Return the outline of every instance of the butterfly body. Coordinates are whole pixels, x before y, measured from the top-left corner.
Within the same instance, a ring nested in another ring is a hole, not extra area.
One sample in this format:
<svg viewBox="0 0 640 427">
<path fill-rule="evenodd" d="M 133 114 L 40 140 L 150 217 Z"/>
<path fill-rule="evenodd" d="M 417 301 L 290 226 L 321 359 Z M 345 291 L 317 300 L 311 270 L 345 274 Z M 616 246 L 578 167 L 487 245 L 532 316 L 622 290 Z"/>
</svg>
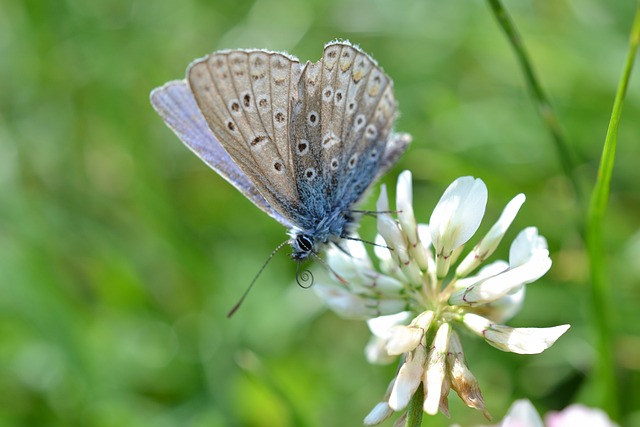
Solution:
<svg viewBox="0 0 640 427">
<path fill-rule="evenodd" d="M 322 59 L 315 63 L 300 64 L 297 58 L 285 54 L 260 50 L 237 50 L 216 52 L 192 63 L 188 68 L 186 80 L 170 82 L 152 92 L 151 99 L 154 108 L 187 146 L 260 208 L 289 229 L 292 258 L 302 260 L 320 252 L 324 246 L 351 236 L 360 217 L 353 209 L 374 181 L 394 164 L 410 142 L 410 136 L 391 132 L 397 109 L 390 80 L 367 54 L 345 41 L 326 44 Z"/>
</svg>

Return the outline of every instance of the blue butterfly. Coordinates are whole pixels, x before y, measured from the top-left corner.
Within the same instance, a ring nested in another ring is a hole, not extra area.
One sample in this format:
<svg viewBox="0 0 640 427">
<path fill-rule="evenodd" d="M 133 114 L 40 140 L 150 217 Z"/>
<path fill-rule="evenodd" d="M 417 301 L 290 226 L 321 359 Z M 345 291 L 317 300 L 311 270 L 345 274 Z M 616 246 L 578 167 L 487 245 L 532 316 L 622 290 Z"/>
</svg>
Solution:
<svg viewBox="0 0 640 427">
<path fill-rule="evenodd" d="M 301 65 L 298 59 L 287 54 L 260 50 L 229 50 L 215 52 L 190 64 L 185 80 L 171 81 L 151 92 L 151 103 L 164 121 L 193 152 L 261 209 L 289 229 L 292 258 L 301 261 L 318 254 L 327 244 L 339 244 L 341 239 L 350 238 L 360 214 L 353 209 L 374 181 L 395 164 L 410 142 L 410 135 L 391 132 L 398 112 L 391 81 L 369 55 L 347 42 L 333 42 L 326 45 L 321 61 Z"/>
</svg>

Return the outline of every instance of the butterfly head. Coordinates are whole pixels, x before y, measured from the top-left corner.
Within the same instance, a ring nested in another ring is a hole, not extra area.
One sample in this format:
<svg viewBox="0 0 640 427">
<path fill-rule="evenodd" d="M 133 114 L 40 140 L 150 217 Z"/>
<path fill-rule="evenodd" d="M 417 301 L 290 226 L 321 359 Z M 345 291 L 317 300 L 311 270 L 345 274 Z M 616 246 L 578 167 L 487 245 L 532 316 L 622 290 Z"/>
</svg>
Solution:
<svg viewBox="0 0 640 427">
<path fill-rule="evenodd" d="M 334 209 L 330 212 L 327 212 L 320 216 L 323 218 L 316 224 L 303 229 L 294 227 L 289 230 L 290 239 L 289 243 L 293 250 L 291 255 L 292 259 L 299 261 L 305 260 L 311 256 L 319 254 L 326 246 L 332 243 L 339 244 L 340 240 L 352 234 L 357 225 L 358 215 L 342 209 Z"/>
<path fill-rule="evenodd" d="M 317 253 L 317 246 L 316 239 L 312 235 L 304 233 L 299 233 L 293 235 L 290 241 L 290 245 L 291 245 L 294 251 L 291 255 L 292 259 L 301 261 L 306 259 L 313 254 Z"/>
</svg>

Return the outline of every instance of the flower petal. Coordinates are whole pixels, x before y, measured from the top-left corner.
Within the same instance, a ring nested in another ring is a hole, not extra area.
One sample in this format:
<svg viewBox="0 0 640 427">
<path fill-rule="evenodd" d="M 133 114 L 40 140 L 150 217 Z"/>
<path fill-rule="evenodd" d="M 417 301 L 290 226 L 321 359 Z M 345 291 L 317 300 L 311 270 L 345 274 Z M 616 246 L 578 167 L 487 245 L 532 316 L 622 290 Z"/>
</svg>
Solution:
<svg viewBox="0 0 640 427">
<path fill-rule="evenodd" d="M 357 295 L 346 288 L 319 282 L 314 283 L 313 289 L 335 313 L 344 318 L 351 319 L 366 319 L 399 312 L 405 310 L 407 303 L 402 299 L 388 298 L 384 299 L 368 298 Z"/>
<path fill-rule="evenodd" d="M 527 262 L 496 275 L 471 286 L 464 290 L 455 293 L 449 298 L 449 303 L 453 305 L 466 305 L 483 304 L 494 301 L 501 298 L 519 288 L 522 284 L 526 284 L 535 281 L 545 274 L 550 268 L 552 262 L 546 250 L 540 250 L 534 252 Z"/>
<path fill-rule="evenodd" d="M 503 323 L 514 317 L 521 309 L 523 305 L 526 292 L 526 286 L 523 285 L 518 289 L 497 300 L 482 306 L 483 312 L 482 310 L 483 315 L 493 322 L 499 323 Z"/>
<path fill-rule="evenodd" d="M 396 195 L 396 205 L 398 221 L 407 237 L 410 245 L 416 245 L 418 241 L 417 227 L 412 204 L 412 176 L 410 171 L 406 170 L 401 173 L 398 177 Z"/>
<path fill-rule="evenodd" d="M 446 355 L 447 355 L 450 332 L 450 325 L 444 322 L 439 328 L 434 339 L 432 348 L 428 355 L 427 367 L 424 374 L 423 382 L 425 390 L 425 398 L 423 408 L 425 412 L 431 415 L 437 414 L 440 405 L 443 386 L 442 385 L 445 378 Z"/>
<path fill-rule="evenodd" d="M 450 254 L 454 249 L 468 241 L 478 228 L 485 211 L 487 199 L 487 189 L 482 180 L 471 177 L 462 177 L 455 180 L 446 190 L 432 213 L 429 225 L 432 241 L 438 253 Z"/>
<path fill-rule="evenodd" d="M 386 348 L 388 355 L 399 355 L 413 350 L 418 346 L 424 335 L 424 331 L 422 328 L 411 326 L 398 325 L 393 328 L 391 333 L 391 337 L 387 343 Z"/>
<path fill-rule="evenodd" d="M 394 355 L 389 355 L 386 349 L 387 340 L 380 338 L 376 336 L 372 336 L 365 347 L 364 353 L 367 360 L 371 364 L 382 365 L 386 365 L 394 361 L 398 357 Z"/>
<path fill-rule="evenodd" d="M 578 426 L 601 427 L 618 427 L 618 425 L 609 419 L 608 415 L 600 409 L 596 408 L 592 408 L 579 404 L 573 404 L 559 412 L 550 412 L 545 415 L 545 422 L 548 427 L 565 427 Z"/>
<path fill-rule="evenodd" d="M 554 327 L 544 328 L 512 328 L 507 326 L 495 324 L 484 318 L 474 314 L 468 313 L 463 316 L 463 321 L 466 326 L 475 333 L 483 338 L 491 345 L 503 351 L 511 352 L 521 354 L 537 354 L 542 352 L 554 344 L 556 340 L 568 330 L 571 325 L 562 325 Z"/>
<path fill-rule="evenodd" d="M 497 222 L 495 223 L 486 235 L 474 248 L 457 267 L 456 274 L 459 277 L 465 277 L 492 254 L 499 244 L 511 223 L 512 223 L 520 208 L 526 199 L 525 195 L 521 193 L 512 199 L 506 206 Z"/>
<path fill-rule="evenodd" d="M 348 252 L 346 253 L 336 247 L 332 246 L 326 251 L 327 257 L 327 263 L 335 273 L 349 282 L 354 281 L 361 281 L 362 271 L 371 271 L 373 267 L 372 263 L 367 253 L 363 243 L 359 241 L 347 240 L 344 244 L 344 249 Z"/>
<path fill-rule="evenodd" d="M 451 386 L 458 395 L 468 407 L 481 411 L 487 419 L 492 419 L 486 408 L 482 394 L 478 382 L 465 363 L 463 351 L 458 335 L 453 331 L 450 338 L 449 349 L 447 356 L 447 364 L 450 370 L 449 374 Z"/>
<path fill-rule="evenodd" d="M 507 414 L 498 427 L 545 427 L 538 413 L 529 400 L 525 399 L 514 401 Z M 575 425 L 588 425 L 586 424 L 572 424 Z"/>
<path fill-rule="evenodd" d="M 367 426 L 371 426 L 380 424 L 390 417 L 394 412 L 391 408 L 387 402 L 379 402 L 365 418 L 363 424 Z"/>
<path fill-rule="evenodd" d="M 538 235 L 538 231 L 536 227 L 528 227 L 520 232 L 510 247 L 509 263 L 512 268 L 525 264 L 533 257 L 541 253 L 548 255 L 548 248 L 546 240 L 544 237 Z"/>
<path fill-rule="evenodd" d="M 501 260 L 496 261 L 488 264 L 481 268 L 476 275 L 460 278 L 456 280 L 454 286 L 455 290 L 465 289 L 482 281 L 488 278 L 508 270 L 509 266 L 508 262 Z"/>
<path fill-rule="evenodd" d="M 407 311 L 397 313 L 373 318 L 367 320 L 367 324 L 371 332 L 376 336 L 387 340 L 391 337 L 391 333 L 394 326 L 402 324 L 408 321 L 411 317 L 413 313 Z"/>
<path fill-rule="evenodd" d="M 367 416 L 364 421 L 364 425 L 376 425 L 382 422 L 391 415 L 393 414 L 393 411 L 388 404 L 388 399 L 390 395 L 392 389 L 395 383 L 395 377 L 389 385 L 386 392 L 382 402 L 378 403 L 373 409 Z"/>
<path fill-rule="evenodd" d="M 421 313 L 412 320 L 411 324 L 423 329 L 423 331 L 427 331 L 431 325 L 435 317 L 435 313 L 430 310 Z"/>
<path fill-rule="evenodd" d="M 389 211 L 389 206 L 386 185 L 381 185 L 381 192 L 376 205 L 377 212 L 379 212 L 377 216 L 377 226 L 379 234 L 383 237 L 389 247 L 394 249 L 399 246 L 406 247 L 402 231 L 400 229 L 397 224 L 389 214 L 384 212 Z M 396 251 L 392 251 L 392 256 L 396 257 L 397 255 Z"/>
<path fill-rule="evenodd" d="M 332 310 L 342 317 L 353 319 L 367 319 L 370 311 L 366 305 L 366 300 L 349 292 L 347 289 L 332 285 L 316 282 L 313 287 L 314 292 L 320 296 L 329 307 Z"/>
<path fill-rule="evenodd" d="M 389 399 L 389 406 L 396 411 L 398 411 L 406 407 L 417 388 L 421 383 L 424 370 L 424 364 L 426 357 L 426 349 L 420 344 L 415 351 L 408 353 L 405 362 L 401 367 L 399 371 Z"/>
<path fill-rule="evenodd" d="M 427 224 L 418 224 L 417 227 L 418 242 L 410 250 L 417 263 L 421 270 L 427 271 L 434 266 L 435 261 L 431 253 L 431 237 Z"/>
<path fill-rule="evenodd" d="M 404 275 L 400 272 L 400 268 L 397 262 L 393 258 L 391 249 L 387 246 L 387 242 L 379 233 L 375 239 L 374 252 L 379 261 L 379 266 L 381 271 L 386 274 L 402 280 L 404 280 Z"/>
<path fill-rule="evenodd" d="M 429 226 L 438 265 L 438 277 L 443 277 L 448 269 L 448 264 L 447 260 L 455 249 L 468 241 L 477 230 L 484 214 L 487 200 L 487 189 L 482 180 L 471 177 L 462 177 L 457 179 L 449 186 L 436 206 L 431 216 Z"/>
<path fill-rule="evenodd" d="M 554 327 L 544 328 L 512 328 L 500 325 L 494 325 L 491 329 L 487 331 L 485 338 L 491 345 L 502 350 L 522 354 L 537 354 L 542 352 L 554 344 L 556 340 L 568 330 L 571 325 L 562 325 Z"/>
<path fill-rule="evenodd" d="M 419 238 L 423 246 L 425 251 L 429 252 L 432 245 L 431 236 L 430 230 L 428 225 L 426 224 L 418 224 L 418 228 L 417 233 L 418 231 Z"/>
</svg>

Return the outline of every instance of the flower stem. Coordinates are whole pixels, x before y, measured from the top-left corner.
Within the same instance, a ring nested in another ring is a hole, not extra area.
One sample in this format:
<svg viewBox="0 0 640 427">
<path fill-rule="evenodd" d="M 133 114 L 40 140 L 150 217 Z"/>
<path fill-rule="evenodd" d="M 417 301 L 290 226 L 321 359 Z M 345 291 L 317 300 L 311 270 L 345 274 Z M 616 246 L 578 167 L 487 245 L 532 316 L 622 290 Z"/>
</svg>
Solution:
<svg viewBox="0 0 640 427">
<path fill-rule="evenodd" d="M 408 406 L 405 427 L 420 427 L 422 423 L 424 395 L 423 386 L 422 382 L 418 387 L 411 400 Z"/>
<path fill-rule="evenodd" d="M 597 356 L 594 388 L 601 392 L 601 406 L 615 419 L 619 419 L 619 408 L 615 375 L 613 347 L 615 336 L 611 333 L 617 329 L 613 326 L 611 298 L 611 282 L 607 280 L 606 267 L 606 249 L 603 237 L 603 229 L 604 217 L 609 198 L 610 186 L 616 151 L 618 126 L 635 56 L 640 42 L 640 5 L 639 3 L 631 31 L 629 51 L 614 101 L 613 109 L 604 144 L 596 182 L 591 197 L 591 201 L 587 221 L 587 229 L 586 242 L 591 267 L 592 305 L 597 336 Z"/>
<path fill-rule="evenodd" d="M 574 174 L 575 162 L 572 152 L 564 137 L 559 122 L 543 89 L 534 71 L 520 35 L 511 18 L 499 0 L 487 0 L 490 6 L 498 23 L 504 32 L 514 51 L 522 69 L 527 84 L 532 95 L 539 113 L 544 121 L 552 137 L 564 173 L 571 183 L 577 196 L 578 200 L 582 199 L 581 189 Z"/>
</svg>

